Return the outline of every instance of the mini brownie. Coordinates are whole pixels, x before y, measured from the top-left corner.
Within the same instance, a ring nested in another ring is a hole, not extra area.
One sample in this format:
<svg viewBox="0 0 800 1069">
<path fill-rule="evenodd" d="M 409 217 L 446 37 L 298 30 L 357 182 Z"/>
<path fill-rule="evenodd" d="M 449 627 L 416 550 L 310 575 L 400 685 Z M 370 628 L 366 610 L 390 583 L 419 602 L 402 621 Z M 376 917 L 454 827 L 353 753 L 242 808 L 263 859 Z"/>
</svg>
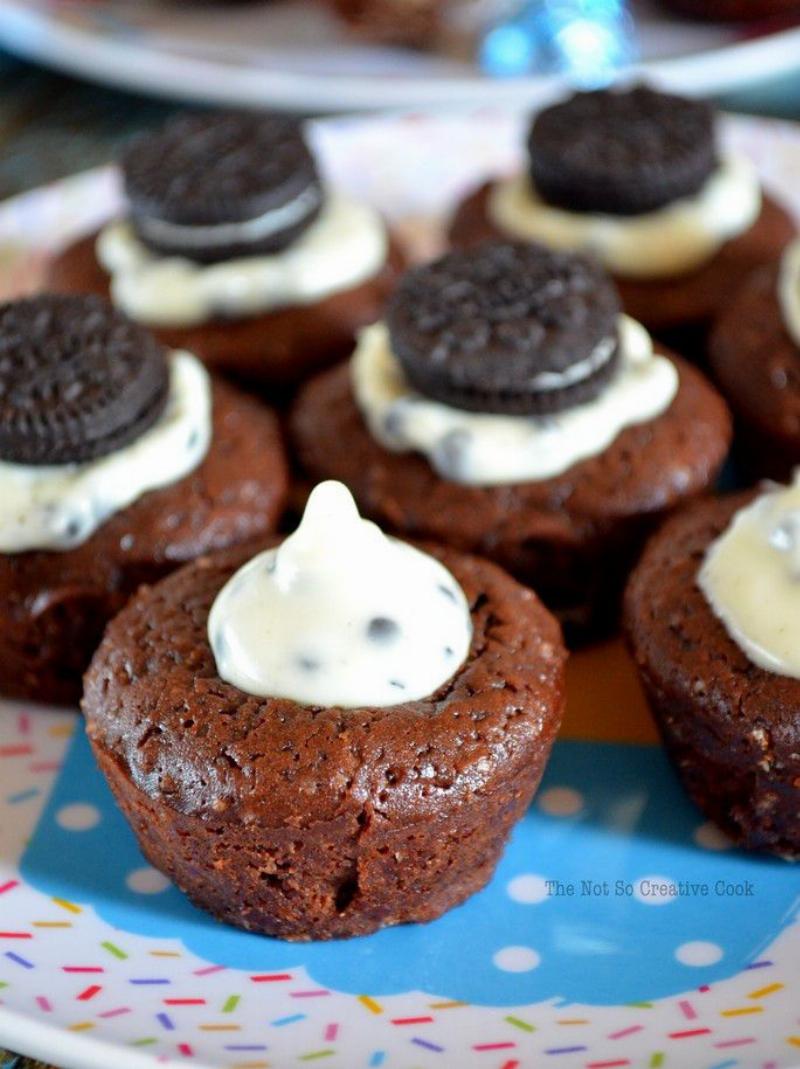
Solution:
<svg viewBox="0 0 800 1069">
<path fill-rule="evenodd" d="M 361 935 L 390 924 L 434 919 L 481 888 L 491 876 L 512 825 L 523 815 L 537 786 L 563 713 L 565 653 L 557 624 L 533 594 L 490 563 L 449 550 L 424 547 L 451 571 L 467 596 L 473 628 L 472 646 L 462 667 L 428 699 L 375 708 L 317 708 L 286 699 L 252 697 L 220 678 L 207 635 L 208 613 L 220 589 L 250 555 L 238 550 L 193 562 L 150 589 L 142 589 L 110 626 L 86 676 L 83 708 L 94 753 L 147 858 L 201 907 L 228 923 L 289 940 Z"/>
<path fill-rule="evenodd" d="M 752 478 L 769 477 L 781 480 L 788 478 L 793 468 L 800 463 L 800 349 L 787 330 L 778 296 L 780 268 L 777 264 L 757 269 L 735 290 L 712 331 L 710 342 L 710 363 L 717 383 L 732 408 L 736 421 L 735 449 L 739 468 Z"/>
<path fill-rule="evenodd" d="M 729 635 L 699 587 L 696 579 L 708 547 L 726 528 L 736 512 L 757 497 L 752 491 L 692 504 L 668 521 L 649 543 L 626 591 L 624 618 L 628 640 L 668 753 L 692 800 L 740 845 L 790 857 L 800 855 L 800 722 L 797 715 L 800 681 L 759 668 Z"/>
<path fill-rule="evenodd" d="M 638 86 L 627 90 L 602 90 L 577 94 L 540 112 L 532 121 L 527 143 L 529 179 L 545 206 L 566 210 L 572 216 L 633 220 L 697 195 L 719 166 L 713 116 L 710 105 Z M 796 231 L 789 213 L 763 193 L 760 213 L 753 225 L 722 243 L 701 265 L 677 273 L 646 277 L 616 269 L 614 275 L 627 313 L 651 329 L 662 332 L 705 325 L 728 300 L 732 286 L 752 267 L 775 260 Z M 467 197 L 455 212 L 450 228 L 450 240 L 455 247 L 467 247 L 500 237 L 510 237 L 491 216 L 490 202 L 496 182 L 490 180 Z"/>
<path fill-rule="evenodd" d="M 278 115 L 223 113 L 174 117 L 162 130 L 137 138 L 120 159 L 131 230 L 141 249 L 158 259 L 171 258 L 198 269 L 258 263 L 258 257 L 290 252 L 319 225 L 329 200 L 298 122 Z M 311 301 L 288 298 L 266 311 L 225 310 L 210 298 L 204 315 L 190 322 L 168 316 L 151 320 L 137 308 L 122 307 L 129 315 L 143 320 L 167 347 L 191 350 L 211 367 L 244 379 L 280 387 L 290 386 L 347 355 L 357 328 L 374 320 L 404 258 L 397 245 L 387 234 L 385 254 L 372 275 L 334 289 Z M 112 296 L 112 277 L 97 255 L 102 229 L 68 246 L 50 264 L 47 281 L 51 290 Z M 241 229 L 273 217 L 277 225 L 244 240 Z M 227 285 L 219 301 L 251 284 L 238 278 Z"/>
<path fill-rule="evenodd" d="M 82 537 L 79 532 L 65 546 L 0 553 L 0 693 L 56 703 L 76 702 L 81 692 L 81 677 L 108 621 L 142 582 L 152 582 L 196 555 L 259 538 L 275 529 L 287 494 L 287 470 L 277 420 L 267 408 L 225 384 L 213 382 L 210 446 L 195 468 L 176 481 L 145 492 Z M 166 354 L 150 334 L 114 312 L 100 298 L 40 297 L 0 306 L 0 460 L 12 462 L 22 472 L 72 470 L 98 458 L 108 458 L 132 444 L 157 421 L 168 401 L 165 391 Z M 0 486 L 7 469 L 0 461 Z"/>
<path fill-rule="evenodd" d="M 550 476 L 479 484 L 440 474 L 423 453 L 388 449 L 369 429 L 353 391 L 351 368 L 341 367 L 322 374 L 300 391 L 289 421 L 297 458 L 311 480 L 338 479 L 350 488 L 363 511 L 382 525 L 408 537 L 436 540 L 492 559 L 535 590 L 571 629 L 570 637 L 586 637 L 616 622 L 620 591 L 645 537 L 665 513 L 712 486 L 729 448 L 731 429 L 727 407 L 705 378 L 684 361 L 657 347 L 655 353 L 672 361 L 678 383 L 671 402 L 653 418 L 623 426 L 607 445 Z M 531 245 L 485 245 L 478 251 L 453 253 L 434 264 L 409 271 L 395 293 L 386 316 L 392 348 L 408 379 L 426 397 L 456 408 L 517 416 L 543 423 L 569 415 L 572 408 L 602 397 L 616 380 L 619 352 L 610 348 L 602 365 L 573 382 L 569 363 L 586 364 L 581 354 L 598 352 L 597 339 L 616 329 L 618 302 L 611 285 L 591 261 Z M 550 375 L 563 376 L 567 386 L 538 393 L 530 385 Z M 456 433 L 442 445 L 456 457 L 461 444 Z"/>
</svg>

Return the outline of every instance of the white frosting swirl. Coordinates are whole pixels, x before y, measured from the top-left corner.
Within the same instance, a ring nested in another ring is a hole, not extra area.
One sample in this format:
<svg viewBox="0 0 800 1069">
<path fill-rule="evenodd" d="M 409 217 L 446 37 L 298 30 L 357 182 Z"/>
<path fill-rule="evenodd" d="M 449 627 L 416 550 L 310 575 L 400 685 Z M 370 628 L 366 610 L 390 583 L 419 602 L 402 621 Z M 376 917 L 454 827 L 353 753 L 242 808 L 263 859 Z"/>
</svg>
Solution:
<svg viewBox="0 0 800 1069">
<path fill-rule="evenodd" d="M 243 566 L 219 592 L 209 613 L 208 634 L 220 677 L 247 693 L 327 707 L 383 707 L 430 696 L 454 674 L 468 656 L 472 633 L 471 615 L 464 593 L 450 572 L 432 557 L 403 542 L 386 537 L 375 524 L 362 519 L 347 488 L 331 480 L 317 486 L 310 495 L 300 527 L 278 547 L 260 554 Z"/>
<path fill-rule="evenodd" d="M 619 320 L 620 363 L 613 377 L 596 398 L 559 413 L 541 417 L 477 413 L 457 409 L 421 395 L 410 386 L 391 347 L 388 329 L 382 322 L 362 330 L 351 365 L 355 399 L 375 439 L 394 452 L 417 451 L 425 455 L 436 472 L 449 481 L 474 485 L 494 485 L 543 480 L 560 474 L 580 460 L 603 453 L 624 427 L 653 419 L 669 407 L 678 389 L 678 373 L 672 361 L 654 353 L 651 338 L 641 325 L 624 315 Z"/>
<path fill-rule="evenodd" d="M 590 251 L 610 270 L 620 276 L 645 279 L 675 276 L 697 269 L 710 259 L 725 242 L 747 230 L 758 218 L 761 208 L 760 184 L 754 166 L 742 157 L 725 158 L 696 194 L 677 200 L 651 212 L 629 216 L 574 212 L 548 205 L 537 193 L 526 172 L 493 184 L 486 209 L 492 222 L 509 235 L 528 240 L 538 240 L 553 248 Z"/>
<path fill-rule="evenodd" d="M 698 583 L 709 604 L 732 638 L 752 662 L 765 670 L 800 679 L 800 473 L 798 469 L 791 485 L 770 490 L 736 513 L 727 528 L 708 548 L 698 576 Z"/>
<path fill-rule="evenodd" d="M 793 241 L 785 250 L 781 259 L 778 284 L 778 297 L 782 315 L 786 328 L 795 344 L 800 348 L 800 238 Z"/>
<path fill-rule="evenodd" d="M 287 248 L 271 255 L 256 255 L 205 265 L 178 256 L 159 256 L 142 245 L 128 221 L 112 222 L 99 235 L 96 249 L 99 262 L 111 275 L 111 294 L 114 303 L 135 321 L 156 327 L 186 327 L 198 325 L 215 318 L 240 318 L 286 307 L 307 305 L 359 285 L 378 274 L 386 260 L 388 244 L 386 229 L 380 216 L 372 207 L 336 194 L 329 194 L 317 219 Z"/>
<path fill-rule="evenodd" d="M 147 492 L 179 480 L 197 467 L 208 451 L 212 430 L 211 383 L 207 372 L 195 357 L 186 352 L 174 352 L 170 357 L 169 397 L 160 418 L 134 441 L 116 451 L 85 463 L 39 466 L 0 462 L 0 552 L 9 554 L 33 550 L 67 550 L 85 541 L 109 518 Z"/>
</svg>

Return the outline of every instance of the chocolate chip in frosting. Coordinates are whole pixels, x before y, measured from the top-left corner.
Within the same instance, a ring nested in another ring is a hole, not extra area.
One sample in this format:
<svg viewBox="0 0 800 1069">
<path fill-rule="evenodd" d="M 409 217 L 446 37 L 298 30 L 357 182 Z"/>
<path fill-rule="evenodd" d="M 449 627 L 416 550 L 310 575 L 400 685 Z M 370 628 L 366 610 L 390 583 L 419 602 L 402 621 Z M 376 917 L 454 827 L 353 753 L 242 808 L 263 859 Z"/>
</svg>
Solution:
<svg viewBox="0 0 800 1069">
<path fill-rule="evenodd" d="M 375 617 L 369 621 L 367 628 L 367 635 L 373 641 L 379 643 L 385 643 L 389 642 L 398 636 L 400 632 L 400 628 L 396 621 L 387 617 Z"/>
</svg>

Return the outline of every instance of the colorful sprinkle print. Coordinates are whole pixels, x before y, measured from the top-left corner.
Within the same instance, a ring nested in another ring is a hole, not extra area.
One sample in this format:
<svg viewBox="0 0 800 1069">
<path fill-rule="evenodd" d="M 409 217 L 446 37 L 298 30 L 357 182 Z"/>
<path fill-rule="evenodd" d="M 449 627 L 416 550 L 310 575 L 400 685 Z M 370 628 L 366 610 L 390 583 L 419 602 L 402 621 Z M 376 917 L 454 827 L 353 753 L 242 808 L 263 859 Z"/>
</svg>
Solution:
<svg viewBox="0 0 800 1069">
<path fill-rule="evenodd" d="M 197 911 L 139 855 L 87 753 L 76 714 L 0 702 L 0 1044 L 33 1036 L 43 1023 L 56 1030 L 52 1050 L 77 1063 L 99 1043 L 108 1043 L 106 1064 L 145 1069 L 164 1063 L 212 1069 L 280 1069 L 315 1064 L 333 1069 L 612 1069 L 796 1069 L 800 1064 L 800 875 L 793 866 L 740 854 L 687 803 L 656 747 L 568 742 L 559 744 L 534 808 L 523 822 L 490 887 L 465 906 L 428 926 L 402 928 L 346 943 L 290 946 L 221 927 Z M 321 123 L 315 132 L 330 171 L 340 183 L 374 194 L 385 191 L 385 208 L 395 216 L 414 213 L 413 196 L 392 163 L 448 141 L 440 120 Z M 86 176 L 0 207 L 1 294 L 34 284 L 42 253 L 64 233 L 107 213 L 114 202 L 113 185 L 105 173 Z M 459 165 L 438 159 L 430 180 L 438 195 L 417 206 L 418 215 L 438 210 L 446 196 L 488 167 L 487 138 L 455 120 L 452 142 L 461 154 Z M 787 188 L 800 167 L 800 139 L 780 128 L 744 121 L 730 130 Z M 488 117 L 505 163 L 518 128 Z M 727 887 L 702 904 L 692 885 L 719 880 Z M 431 248 L 431 227 L 410 222 L 405 232 Z M 626 887 L 619 896 L 581 883 L 620 879 Z M 735 890 L 752 883 L 754 896 Z"/>
</svg>

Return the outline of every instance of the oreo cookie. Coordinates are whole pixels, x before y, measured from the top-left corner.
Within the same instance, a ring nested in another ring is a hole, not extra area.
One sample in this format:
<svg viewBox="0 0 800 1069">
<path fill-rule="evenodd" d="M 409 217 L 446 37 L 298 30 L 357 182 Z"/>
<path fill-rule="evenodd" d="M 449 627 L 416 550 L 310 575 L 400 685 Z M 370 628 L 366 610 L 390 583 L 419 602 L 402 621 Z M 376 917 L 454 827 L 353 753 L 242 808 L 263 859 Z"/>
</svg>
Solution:
<svg viewBox="0 0 800 1069">
<path fill-rule="evenodd" d="M 472 250 L 451 253 L 434 262 L 413 269 L 404 276 L 389 303 L 386 317 L 393 350 L 412 385 L 422 394 L 462 410 L 520 415 L 543 415 L 557 412 L 595 397 L 612 376 L 618 361 L 618 319 L 621 303 L 611 280 L 593 260 L 530 243 L 489 243 Z"/>
<path fill-rule="evenodd" d="M 46 295 L 0 304 L 0 460 L 29 465 L 61 464 L 90 461 L 124 447 L 148 429 L 162 413 L 168 396 L 169 376 L 164 350 L 149 332 L 126 319 L 100 297 Z"/>
<path fill-rule="evenodd" d="M 292 242 L 316 220 L 323 203 L 323 192 L 316 165 L 297 121 L 283 116 L 253 113 L 219 112 L 210 114 L 181 116 L 167 123 L 160 132 L 138 138 L 120 160 L 133 226 L 142 243 L 159 254 L 179 256 L 206 263 L 280 251 Z"/>
<path fill-rule="evenodd" d="M 632 215 L 653 211 L 680 198 L 696 194 L 717 166 L 713 110 L 708 103 L 659 92 L 642 85 L 623 90 L 602 90 L 577 94 L 537 114 L 531 126 L 528 141 L 530 175 L 537 192 L 549 203 L 572 211 Z"/>
</svg>

